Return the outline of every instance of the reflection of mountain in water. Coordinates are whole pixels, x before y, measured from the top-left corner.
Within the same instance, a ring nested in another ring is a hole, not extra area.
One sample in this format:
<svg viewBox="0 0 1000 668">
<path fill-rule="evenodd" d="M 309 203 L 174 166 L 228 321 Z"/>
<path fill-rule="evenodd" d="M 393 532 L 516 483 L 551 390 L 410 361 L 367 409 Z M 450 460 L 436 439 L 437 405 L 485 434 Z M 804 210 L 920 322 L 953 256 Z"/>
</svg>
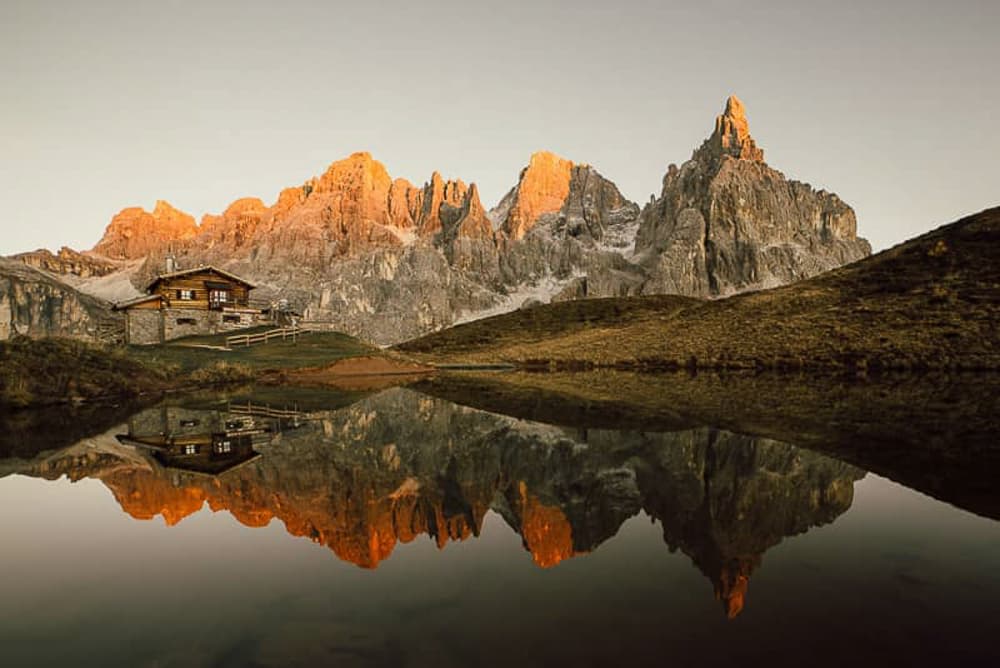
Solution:
<svg viewBox="0 0 1000 668">
<path fill-rule="evenodd" d="M 741 609 L 748 578 L 766 550 L 786 537 L 833 520 L 851 505 L 854 482 L 863 472 L 846 464 L 778 442 L 704 428 L 665 433 L 565 429 L 474 410 L 396 388 L 340 409 L 301 416 L 169 408 L 152 408 L 131 418 L 124 446 L 107 438 L 81 443 L 28 466 L 21 472 L 51 478 L 67 473 L 72 479 L 87 476 L 102 479 L 126 512 L 139 520 L 162 516 L 170 526 L 207 505 L 214 511 L 227 510 L 246 526 L 264 526 L 277 517 L 292 535 L 304 536 L 333 550 L 340 558 L 369 569 L 377 566 L 397 546 L 425 533 L 440 546 L 479 534 L 487 510 L 498 512 L 517 533 L 539 567 L 550 567 L 573 555 L 591 551 L 616 533 L 623 522 L 642 510 L 661 522 L 666 544 L 687 554 L 711 580 L 730 617 Z"/>
</svg>

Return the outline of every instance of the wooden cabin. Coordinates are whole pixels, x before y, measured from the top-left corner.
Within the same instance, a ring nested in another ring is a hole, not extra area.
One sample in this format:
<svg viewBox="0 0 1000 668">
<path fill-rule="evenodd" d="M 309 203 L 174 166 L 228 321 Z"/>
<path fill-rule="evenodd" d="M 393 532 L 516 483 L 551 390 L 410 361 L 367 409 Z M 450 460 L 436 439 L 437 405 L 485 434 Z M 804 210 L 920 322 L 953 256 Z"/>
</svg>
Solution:
<svg viewBox="0 0 1000 668">
<path fill-rule="evenodd" d="M 254 326 L 263 320 L 263 312 L 249 306 L 249 293 L 256 287 L 251 282 L 212 266 L 202 266 L 185 270 L 173 271 L 157 276 L 146 288 L 146 295 L 116 305 L 114 309 L 125 311 L 126 323 L 125 339 L 127 343 L 140 345 L 160 343 L 185 336 L 214 334 Z"/>
</svg>

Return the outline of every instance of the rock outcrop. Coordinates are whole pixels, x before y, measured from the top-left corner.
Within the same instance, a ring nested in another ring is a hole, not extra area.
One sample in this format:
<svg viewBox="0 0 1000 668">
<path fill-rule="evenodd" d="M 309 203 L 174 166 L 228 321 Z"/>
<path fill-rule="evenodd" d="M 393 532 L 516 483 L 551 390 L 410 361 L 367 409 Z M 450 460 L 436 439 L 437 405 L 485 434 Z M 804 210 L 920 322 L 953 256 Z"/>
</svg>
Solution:
<svg viewBox="0 0 1000 668">
<path fill-rule="evenodd" d="M 635 219 L 639 212 L 638 207 L 622 196 L 617 187 L 589 165 L 577 164 L 545 151 L 532 154 L 528 167 L 522 171 L 518 182 L 504 197 L 490 216 L 511 242 L 521 240 L 538 224 L 544 222 L 555 223 L 561 231 L 572 237 L 583 237 L 598 241 L 604 238 L 609 225 L 626 223 Z"/>
<path fill-rule="evenodd" d="M 805 278 L 865 257 L 872 251 L 868 242 L 857 237 L 855 212 L 834 194 L 789 179 L 764 163 L 764 154 L 750 135 L 743 105 L 736 97 L 729 98 L 724 113 L 716 119 L 715 131 L 680 169 L 672 164 L 664 177 L 661 195 L 643 208 L 635 246 L 637 262 L 647 270 L 648 279 L 641 288 L 644 294 L 674 293 L 695 296 L 722 296 L 742 291 L 773 287 Z"/>
<path fill-rule="evenodd" d="M 44 249 L 13 255 L 11 259 L 17 260 L 33 268 L 59 275 L 72 275 L 84 279 L 102 277 L 119 271 L 121 267 L 117 264 L 89 254 L 84 254 L 67 247 L 62 247 L 56 254 Z"/>
<path fill-rule="evenodd" d="M 110 310 L 108 303 L 82 293 L 46 274 L 19 261 L 0 258 L 0 341 L 19 335 L 33 337 L 58 336 L 89 340 L 115 339 L 121 331 L 121 316 Z"/>
</svg>

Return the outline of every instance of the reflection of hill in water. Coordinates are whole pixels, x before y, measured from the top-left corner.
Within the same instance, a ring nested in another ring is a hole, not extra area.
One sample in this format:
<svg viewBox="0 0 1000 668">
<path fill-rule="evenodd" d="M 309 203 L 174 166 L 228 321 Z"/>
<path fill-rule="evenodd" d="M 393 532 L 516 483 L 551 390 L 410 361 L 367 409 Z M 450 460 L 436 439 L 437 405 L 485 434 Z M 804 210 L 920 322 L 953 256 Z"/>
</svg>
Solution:
<svg viewBox="0 0 1000 668">
<path fill-rule="evenodd" d="M 995 490 L 1000 467 L 1000 373 L 911 375 L 864 378 L 835 378 L 774 374 L 640 374 L 606 371 L 568 373 L 469 373 L 440 375 L 412 386 L 420 391 L 485 410 L 553 423 L 662 431 L 673 431 L 706 424 L 734 432 L 779 440 L 831 456 L 977 514 L 1000 520 L 1000 499 Z"/>
<path fill-rule="evenodd" d="M 425 533 L 441 546 L 479 534 L 487 510 L 497 511 L 518 534 L 537 565 L 548 568 L 573 555 L 592 551 L 615 534 L 625 520 L 643 511 L 662 523 L 665 543 L 686 553 L 712 581 L 730 616 L 740 611 L 749 576 L 766 550 L 787 537 L 831 521 L 848 509 L 860 470 L 817 454 L 774 441 L 705 428 L 663 433 L 559 428 L 471 409 L 398 388 L 335 410 L 310 413 L 307 419 L 238 415 L 188 409 L 149 409 L 130 419 L 130 448 L 105 435 L 27 464 L 20 472 L 43 477 L 99 477 L 129 515 L 142 520 L 161 516 L 171 526 L 205 506 L 228 511 L 246 526 L 262 526 L 278 518 L 289 532 L 327 546 L 342 559 L 373 569 L 398 545 Z M 253 448 L 263 456 L 247 459 L 217 475 L 205 475 L 203 461 L 231 432 L 256 434 Z M 168 442 L 178 453 L 165 460 L 162 449 Z M 183 454 L 196 442 L 210 449 Z"/>
</svg>

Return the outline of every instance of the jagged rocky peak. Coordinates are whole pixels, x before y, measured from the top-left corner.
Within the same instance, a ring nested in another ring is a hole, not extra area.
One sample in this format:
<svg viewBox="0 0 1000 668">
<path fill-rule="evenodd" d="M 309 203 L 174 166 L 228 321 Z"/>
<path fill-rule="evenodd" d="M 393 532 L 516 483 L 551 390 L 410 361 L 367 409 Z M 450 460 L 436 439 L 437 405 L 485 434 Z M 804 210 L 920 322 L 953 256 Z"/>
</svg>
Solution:
<svg viewBox="0 0 1000 668">
<path fill-rule="evenodd" d="M 355 152 L 346 158 L 333 162 L 321 176 L 311 180 L 313 193 L 355 191 L 388 192 L 392 181 L 383 164 L 376 160 L 367 152 Z"/>
<path fill-rule="evenodd" d="M 865 257 L 871 253 L 869 242 L 857 237 L 855 211 L 835 195 L 789 179 L 763 162 L 763 154 L 750 135 L 744 105 L 735 97 L 729 97 L 723 114 L 717 118 L 711 135 L 680 168 L 670 165 L 664 178 L 661 195 L 643 208 L 634 250 L 649 277 L 642 289 L 646 294 L 671 293 L 699 296 L 722 296 L 742 291 L 774 287 L 799 280 Z"/>
<path fill-rule="evenodd" d="M 236 200 L 227 207 L 221 215 L 205 214 L 202 219 L 199 234 L 205 245 L 213 246 L 217 244 L 222 244 L 233 250 L 242 246 L 251 240 L 260 226 L 269 216 L 270 210 L 260 198 L 248 197 Z"/>
<path fill-rule="evenodd" d="M 130 207 L 122 210 L 112 218 L 102 238 L 94 248 L 92 252 L 114 259 L 134 259 L 141 258 L 171 242 L 191 239 L 197 234 L 198 228 L 193 217 L 175 208 L 166 201 L 158 200 L 152 212 L 148 212 L 140 207 Z"/>
<path fill-rule="evenodd" d="M 557 215 L 567 219 L 573 218 L 569 232 L 575 235 L 584 229 L 596 239 L 600 239 L 607 223 L 636 219 L 639 211 L 637 206 L 622 196 L 615 184 L 603 177 L 589 164 L 577 164 L 547 151 L 533 153 L 527 167 L 522 170 L 518 182 L 489 214 L 493 222 L 513 241 L 521 239 L 547 216 Z"/>
<path fill-rule="evenodd" d="M 453 208 L 460 208 L 465 200 L 468 188 L 462 180 L 451 180 L 445 181 L 436 170 L 432 175 L 430 182 L 425 184 L 420 198 L 421 204 L 419 215 L 420 224 L 419 229 L 420 236 L 431 236 L 441 231 L 443 226 L 442 215 L 442 207 L 446 205 Z"/>
<path fill-rule="evenodd" d="M 401 178 L 395 178 L 392 183 L 389 193 L 388 208 L 390 221 L 397 227 L 405 229 L 414 227 L 418 218 L 418 213 L 421 207 L 421 191 L 413 186 L 408 180 Z"/>
<path fill-rule="evenodd" d="M 246 219 L 259 218 L 268 208 L 261 199 L 254 197 L 246 197 L 237 200 L 230 204 L 222 214 L 224 218 L 231 219 Z"/>
<path fill-rule="evenodd" d="M 569 188 L 573 166 L 572 162 L 547 151 L 541 151 L 533 154 L 527 167 L 522 170 L 517 185 L 513 188 L 499 205 L 500 209 L 506 208 L 504 219 L 499 221 L 502 230 L 513 240 L 521 239 L 534 225 L 542 215 L 559 211 L 569 194 Z"/>
<path fill-rule="evenodd" d="M 764 162 L 764 151 L 756 146 L 755 142 L 750 133 L 744 103 L 733 94 L 727 100 L 724 113 L 716 118 L 715 129 L 713 133 L 703 146 L 717 159 L 725 155 L 740 159 L 760 162 Z"/>
<path fill-rule="evenodd" d="M 492 238 L 492 227 L 480 198 L 477 185 L 473 182 L 464 196 L 462 207 L 462 214 L 457 223 L 457 235 L 462 236 L 480 238 Z"/>
<path fill-rule="evenodd" d="M 389 194 L 392 187 L 392 179 L 383 165 L 366 152 L 358 152 L 342 160 L 332 163 L 325 173 L 312 181 L 312 186 L 304 203 L 308 205 L 311 200 L 330 213 L 322 221 L 331 227 L 354 226 L 364 223 L 389 224 Z"/>
</svg>

